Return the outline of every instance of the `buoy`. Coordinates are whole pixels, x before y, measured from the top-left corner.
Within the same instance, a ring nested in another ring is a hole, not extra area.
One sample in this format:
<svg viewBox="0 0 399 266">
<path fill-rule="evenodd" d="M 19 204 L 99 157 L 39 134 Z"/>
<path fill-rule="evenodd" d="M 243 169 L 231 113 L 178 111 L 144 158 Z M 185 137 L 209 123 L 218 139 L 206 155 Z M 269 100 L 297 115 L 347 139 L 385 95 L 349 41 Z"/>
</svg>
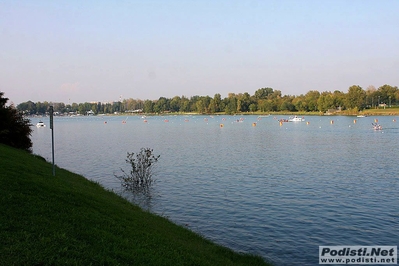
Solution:
<svg viewBox="0 0 399 266">
<path fill-rule="evenodd" d="M 334 124 L 334 121 L 332 120 L 331 119 L 330 124 Z"/>
<path fill-rule="evenodd" d="M 252 122 L 252 126 L 255 127 L 257 125 L 255 121 L 253 124 Z"/>
<path fill-rule="evenodd" d="M 221 129 L 223 126 L 224 128 L 224 124 L 220 124 Z"/>
<path fill-rule="evenodd" d="M 148 121 L 146 120 L 142 121 L 146 123 Z"/>
<path fill-rule="evenodd" d="M 169 120 L 165 119 L 164 122 L 169 122 Z"/>
</svg>

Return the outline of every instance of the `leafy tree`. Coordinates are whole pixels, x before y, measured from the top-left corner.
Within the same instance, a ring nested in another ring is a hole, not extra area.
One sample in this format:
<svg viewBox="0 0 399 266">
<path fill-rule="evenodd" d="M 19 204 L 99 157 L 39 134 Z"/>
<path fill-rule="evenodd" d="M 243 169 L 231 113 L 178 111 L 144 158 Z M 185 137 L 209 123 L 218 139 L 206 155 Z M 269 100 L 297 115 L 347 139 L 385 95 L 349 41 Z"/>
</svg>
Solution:
<svg viewBox="0 0 399 266">
<path fill-rule="evenodd" d="M 216 113 L 216 105 L 214 99 L 212 99 L 211 98 L 210 103 L 208 107 L 208 111 L 211 113 Z"/>
<path fill-rule="evenodd" d="M 341 92 L 342 91 L 335 90 L 333 93 L 333 106 L 336 108 L 342 107 L 341 108 L 345 106 L 345 93 Z"/>
<path fill-rule="evenodd" d="M 173 112 L 178 112 L 180 111 L 181 99 L 179 96 L 175 96 L 170 102 L 170 110 Z"/>
<path fill-rule="evenodd" d="M 234 93 L 229 93 L 229 97 L 224 99 L 225 103 L 225 113 L 228 114 L 234 114 L 236 112 L 237 108 L 237 99 Z"/>
<path fill-rule="evenodd" d="M 259 110 L 263 112 L 277 111 L 277 107 L 272 100 L 260 100 L 259 103 Z"/>
<path fill-rule="evenodd" d="M 331 92 L 322 92 L 317 102 L 318 110 L 321 112 L 325 112 L 329 109 L 335 109 L 333 96 L 332 96 Z"/>
<path fill-rule="evenodd" d="M 317 103 L 319 96 L 320 98 L 320 93 L 317 91 L 312 91 L 312 90 L 305 94 L 305 100 L 307 107 L 307 111 L 317 111 L 318 109 Z"/>
<path fill-rule="evenodd" d="M 154 104 L 151 100 L 145 100 L 144 103 L 144 110 L 143 108 L 144 113 L 152 113 L 154 112 L 153 108 Z"/>
<path fill-rule="evenodd" d="M 190 100 L 187 98 L 183 96 L 182 97 L 180 103 L 180 111 L 183 112 L 190 112 Z"/>
<path fill-rule="evenodd" d="M 273 92 L 274 92 L 272 88 L 266 87 L 268 88 L 262 88 L 257 90 L 254 95 L 255 99 L 259 100 L 262 99 L 267 99 L 269 95 L 273 94 Z"/>
<path fill-rule="evenodd" d="M 303 95 L 299 95 L 301 96 L 294 97 L 292 101 L 292 103 L 295 107 L 296 110 L 301 111 L 307 111 L 308 109 L 305 99 L 305 96 Z"/>
<path fill-rule="evenodd" d="M 41 114 L 45 114 L 49 108 L 49 103 L 46 101 L 42 103 L 41 102 L 37 102 L 36 105 L 36 113 Z"/>
<path fill-rule="evenodd" d="M 169 110 L 169 103 L 168 99 L 164 97 L 160 97 L 156 102 L 154 105 L 154 111 L 157 113 L 161 113 Z"/>
<path fill-rule="evenodd" d="M 4 92 L 0 92 L 0 143 L 2 143 L 16 148 L 25 150 L 31 152 L 32 143 L 30 137 L 32 131 L 29 120 L 24 118 L 21 112 L 17 110 L 14 106 L 6 106 L 8 98 L 3 98 Z"/>
<path fill-rule="evenodd" d="M 292 103 L 292 101 L 291 101 L 287 99 L 288 100 L 284 100 L 281 105 L 280 108 L 280 110 L 284 110 L 291 111 L 291 112 L 296 110 L 294 105 Z"/>
<path fill-rule="evenodd" d="M 29 115 L 35 114 L 37 113 L 36 104 L 34 102 L 30 101 L 26 102 L 24 102 L 17 105 L 17 109 L 23 112 L 24 114 Z"/>
<path fill-rule="evenodd" d="M 240 112 L 248 112 L 249 110 L 249 106 L 251 103 L 251 95 L 250 97 L 249 93 L 246 92 L 243 94 L 239 94 L 235 97 L 237 97 L 237 111 Z"/>
<path fill-rule="evenodd" d="M 196 104 L 197 112 L 201 114 L 205 112 L 204 104 L 202 100 L 198 100 L 197 102 L 196 100 Z"/>
<path fill-rule="evenodd" d="M 393 99 L 395 101 L 396 93 L 398 90 L 398 88 L 397 87 L 393 87 L 389 85 L 386 84 L 378 88 L 378 91 L 380 95 L 380 99 L 381 103 L 384 103 L 388 105 L 391 99 L 391 104 Z"/>
<path fill-rule="evenodd" d="M 242 103 L 241 99 L 237 99 L 236 102 L 236 106 L 237 110 L 236 111 L 237 113 L 241 112 Z"/>
<path fill-rule="evenodd" d="M 257 105 L 255 103 L 251 103 L 249 106 L 250 113 L 251 112 L 253 112 L 257 111 Z"/>
<path fill-rule="evenodd" d="M 215 109 L 215 112 L 220 112 L 222 110 L 221 105 L 222 101 L 221 96 L 220 94 L 215 94 L 213 100 L 215 101 L 213 101 Z"/>
<path fill-rule="evenodd" d="M 357 85 L 352 85 L 348 90 L 348 92 L 346 96 L 346 106 L 348 109 L 352 109 L 357 108 L 357 110 L 362 110 L 365 105 L 366 95 L 366 93 L 361 87 Z"/>
<path fill-rule="evenodd" d="M 72 103 L 71 107 L 71 111 L 73 112 L 77 112 L 78 110 L 79 105 L 76 103 Z"/>
</svg>

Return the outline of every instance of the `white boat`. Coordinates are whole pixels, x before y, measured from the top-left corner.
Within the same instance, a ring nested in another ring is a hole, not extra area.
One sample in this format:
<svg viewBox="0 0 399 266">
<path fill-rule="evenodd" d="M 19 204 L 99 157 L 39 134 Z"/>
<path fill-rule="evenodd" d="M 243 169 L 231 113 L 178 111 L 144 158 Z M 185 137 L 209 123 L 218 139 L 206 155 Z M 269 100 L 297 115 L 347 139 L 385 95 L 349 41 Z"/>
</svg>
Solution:
<svg viewBox="0 0 399 266">
<path fill-rule="evenodd" d="M 295 115 L 295 116 L 290 117 L 288 120 L 290 122 L 302 122 L 306 120 L 302 117 L 299 117 Z"/>
<path fill-rule="evenodd" d="M 367 115 L 357 115 L 358 119 L 359 118 L 367 117 Z"/>
<path fill-rule="evenodd" d="M 43 123 L 45 122 L 40 121 L 35 125 L 39 128 L 40 127 L 45 127 L 47 126 Z"/>
</svg>

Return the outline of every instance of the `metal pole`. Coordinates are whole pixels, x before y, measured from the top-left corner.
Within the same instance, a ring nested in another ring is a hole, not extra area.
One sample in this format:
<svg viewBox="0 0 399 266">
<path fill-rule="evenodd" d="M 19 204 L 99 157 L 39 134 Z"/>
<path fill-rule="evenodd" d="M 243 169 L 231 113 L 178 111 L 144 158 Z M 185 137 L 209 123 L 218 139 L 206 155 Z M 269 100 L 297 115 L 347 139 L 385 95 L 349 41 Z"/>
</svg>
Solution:
<svg viewBox="0 0 399 266">
<path fill-rule="evenodd" d="M 54 151 L 54 137 L 53 120 L 53 106 L 50 106 L 50 126 L 52 137 L 52 163 L 53 167 L 52 168 L 53 176 L 55 176 L 55 168 Z"/>
</svg>

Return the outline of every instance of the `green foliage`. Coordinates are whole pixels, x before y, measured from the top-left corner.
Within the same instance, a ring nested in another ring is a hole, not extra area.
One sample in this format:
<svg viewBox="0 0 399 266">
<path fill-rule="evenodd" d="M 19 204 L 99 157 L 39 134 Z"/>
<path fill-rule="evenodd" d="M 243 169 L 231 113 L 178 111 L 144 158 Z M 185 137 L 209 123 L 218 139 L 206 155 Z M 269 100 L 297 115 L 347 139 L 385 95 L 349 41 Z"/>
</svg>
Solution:
<svg viewBox="0 0 399 266">
<path fill-rule="evenodd" d="M 354 85 L 349 88 L 346 99 L 346 105 L 347 109 L 351 109 L 358 108 L 356 109 L 361 110 L 365 107 L 366 99 L 366 93 L 360 86 Z"/>
<path fill-rule="evenodd" d="M 189 98 L 176 96 L 172 98 L 161 97 L 157 100 L 139 100 L 129 99 L 117 102 L 109 103 L 84 103 L 68 105 L 61 103 L 52 103 L 55 112 L 63 113 L 66 112 L 77 112 L 84 114 L 91 109 L 95 113 L 107 113 L 122 112 L 141 109 L 146 113 L 184 112 L 211 113 L 225 112 L 226 114 L 245 113 L 253 110 L 254 106 L 250 107 L 252 104 L 256 104 L 256 111 L 267 112 L 277 111 L 302 112 L 324 112 L 329 109 L 352 109 L 356 107 L 361 111 L 365 108 L 376 107 L 380 104 L 385 104 L 389 106 L 395 106 L 399 104 L 399 92 L 398 87 L 385 84 L 377 89 L 370 85 L 366 92 L 360 86 L 353 86 L 349 88 L 348 93 L 336 90 L 332 93 L 327 91 L 321 92 L 314 90 L 309 91 L 304 95 L 295 96 L 283 95 L 281 91 L 270 88 L 263 88 L 256 90 L 252 96 L 248 93 L 230 93 L 223 100 L 220 94 L 215 94 L 213 98 L 209 96 L 202 96 L 196 95 Z M 16 106 L 19 110 L 23 111 L 27 114 L 43 114 L 50 104 L 48 102 L 40 103 L 34 103 L 29 101 Z"/>
<path fill-rule="evenodd" d="M 3 98 L 4 93 L 0 91 L 0 143 L 2 143 L 16 148 L 25 150 L 31 152 L 32 143 L 30 137 L 32 131 L 29 120 L 24 118 L 21 112 L 20 112 L 12 106 L 5 106 L 9 98 Z"/>
<path fill-rule="evenodd" d="M 121 180 L 122 184 L 127 190 L 135 192 L 141 192 L 145 194 L 148 193 L 154 180 L 153 181 L 154 168 L 161 155 L 155 156 L 152 149 L 148 148 L 141 148 L 140 152 L 135 155 L 135 153 L 127 153 L 127 157 L 126 162 L 131 166 L 131 170 L 127 173 L 121 168 L 123 175 L 121 176 L 114 175 L 120 180 Z"/>
<path fill-rule="evenodd" d="M 254 97 L 259 100 L 260 99 L 267 99 L 269 95 L 272 95 L 274 91 L 273 90 L 272 88 L 262 88 L 255 91 Z"/>
<path fill-rule="evenodd" d="M 57 177 L 52 177 L 52 164 L 25 152 L 0 144 L 0 265 L 198 265 L 266 265 L 262 258 L 249 255 L 239 254 L 211 242 L 190 231 L 163 218 L 144 211 L 112 192 L 106 190 L 98 184 L 63 169 L 57 169 Z"/>
</svg>

